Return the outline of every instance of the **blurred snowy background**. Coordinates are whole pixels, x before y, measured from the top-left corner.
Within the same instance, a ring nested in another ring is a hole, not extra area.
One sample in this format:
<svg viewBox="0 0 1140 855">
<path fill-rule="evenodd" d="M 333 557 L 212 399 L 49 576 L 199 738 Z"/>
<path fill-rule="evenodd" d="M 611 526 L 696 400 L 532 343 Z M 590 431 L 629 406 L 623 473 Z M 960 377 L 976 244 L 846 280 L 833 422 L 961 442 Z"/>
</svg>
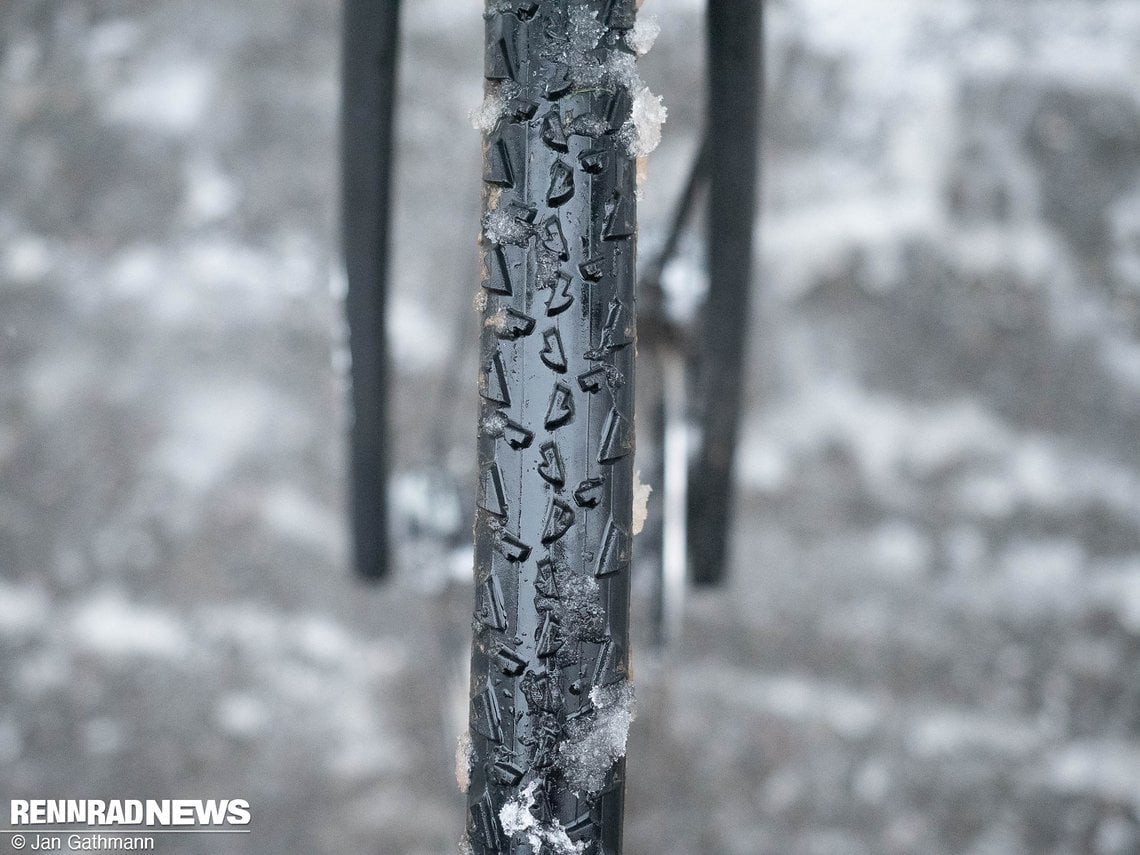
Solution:
<svg viewBox="0 0 1140 855">
<path fill-rule="evenodd" d="M 645 646 L 634 652 L 641 712 L 631 734 L 627 837 L 630 855 L 1128 855 L 1140 850 L 1140 5 L 1132 0 L 773 0 L 769 3 L 762 234 L 731 586 L 689 599 L 683 643 L 669 665 Z M 339 7 L 326 0 L 4 0 L 0 23 L 0 804 L 13 797 L 248 797 L 255 833 L 221 841 L 165 840 L 166 853 L 453 853 L 464 813 L 451 768 L 471 599 L 464 584 L 473 480 L 479 141 L 466 116 L 481 100 L 481 5 L 474 0 L 416 0 L 406 3 L 391 321 L 397 387 L 394 416 L 399 573 L 386 588 L 362 588 L 347 570 L 344 513 L 345 376 L 336 226 Z M 647 0 L 663 29 L 642 73 L 670 110 L 642 205 L 643 249 L 654 250 L 697 140 L 702 109 L 701 2 Z M 695 243 L 680 269 L 701 269 Z"/>
</svg>

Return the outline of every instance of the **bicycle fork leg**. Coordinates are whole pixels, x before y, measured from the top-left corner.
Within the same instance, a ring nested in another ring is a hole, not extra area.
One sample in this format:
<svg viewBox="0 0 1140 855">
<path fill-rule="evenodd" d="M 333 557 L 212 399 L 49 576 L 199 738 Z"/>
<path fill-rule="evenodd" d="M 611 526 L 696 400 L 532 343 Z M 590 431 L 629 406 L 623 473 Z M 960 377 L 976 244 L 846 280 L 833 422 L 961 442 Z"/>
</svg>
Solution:
<svg viewBox="0 0 1140 855">
<path fill-rule="evenodd" d="M 724 579 L 728 555 L 733 489 L 732 481 L 741 404 L 752 267 L 753 233 L 755 218 L 761 70 L 762 0 L 717 0 L 708 6 L 709 92 L 708 148 L 710 176 L 709 293 L 699 344 L 698 370 L 704 395 L 702 411 L 703 441 L 693 463 L 689 511 L 693 579 L 696 584 L 717 584 Z"/>
<path fill-rule="evenodd" d="M 387 352 L 385 330 L 385 311 L 388 264 L 390 180 L 393 149 L 393 118 L 396 82 L 399 0 L 346 0 L 344 7 L 342 138 L 342 227 L 347 291 L 346 304 L 351 358 L 352 406 L 350 440 L 350 497 L 354 561 L 357 572 L 367 579 L 381 579 L 388 573 L 387 489 Z"/>
</svg>

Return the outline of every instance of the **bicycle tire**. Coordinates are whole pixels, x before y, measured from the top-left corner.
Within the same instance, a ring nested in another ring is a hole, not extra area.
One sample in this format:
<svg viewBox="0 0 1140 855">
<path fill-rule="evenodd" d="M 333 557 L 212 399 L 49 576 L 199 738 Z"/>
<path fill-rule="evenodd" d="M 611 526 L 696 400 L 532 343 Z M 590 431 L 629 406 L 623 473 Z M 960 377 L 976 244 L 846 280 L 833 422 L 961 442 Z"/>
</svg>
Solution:
<svg viewBox="0 0 1140 855">
<path fill-rule="evenodd" d="M 475 581 L 465 847 L 476 853 L 532 853 L 614 855 L 621 853 L 625 739 L 632 713 L 628 634 L 631 548 L 636 210 L 634 157 L 628 144 L 631 118 L 634 0 L 548 0 L 525 2 L 487 1 L 485 74 L 489 99 L 504 113 L 485 134 L 483 147 L 482 318 L 478 461 L 480 480 L 475 519 Z"/>
</svg>

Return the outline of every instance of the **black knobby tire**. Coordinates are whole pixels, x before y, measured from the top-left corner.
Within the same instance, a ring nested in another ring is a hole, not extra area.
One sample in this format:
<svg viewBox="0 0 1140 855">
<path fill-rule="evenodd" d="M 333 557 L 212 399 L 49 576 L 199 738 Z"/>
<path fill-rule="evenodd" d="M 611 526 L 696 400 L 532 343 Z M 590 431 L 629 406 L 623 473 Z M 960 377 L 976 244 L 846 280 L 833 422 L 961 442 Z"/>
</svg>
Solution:
<svg viewBox="0 0 1140 855">
<path fill-rule="evenodd" d="M 635 163 L 629 152 L 632 52 L 626 41 L 634 20 L 634 0 L 488 1 L 485 71 L 491 103 L 501 103 L 503 115 L 484 138 L 482 330 L 478 456 L 480 479 L 475 525 L 475 604 L 465 841 L 476 854 L 499 852 L 616 855 L 621 851 L 625 735 L 631 713 L 628 631 L 632 500 L 635 232 Z"/>
</svg>

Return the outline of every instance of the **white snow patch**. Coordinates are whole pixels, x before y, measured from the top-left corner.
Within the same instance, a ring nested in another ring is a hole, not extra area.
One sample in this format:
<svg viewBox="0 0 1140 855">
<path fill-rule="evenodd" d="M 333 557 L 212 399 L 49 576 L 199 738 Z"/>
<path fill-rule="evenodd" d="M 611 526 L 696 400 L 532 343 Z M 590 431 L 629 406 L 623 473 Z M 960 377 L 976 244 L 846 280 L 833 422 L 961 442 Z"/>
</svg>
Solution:
<svg viewBox="0 0 1140 855">
<path fill-rule="evenodd" d="M 202 226 L 225 218 L 233 213 L 241 199 L 241 195 L 233 179 L 220 170 L 217 165 L 208 161 L 191 159 L 184 168 L 185 194 L 183 204 L 183 214 L 191 226 Z"/>
<path fill-rule="evenodd" d="M 448 575 L 454 581 L 469 583 L 472 577 L 474 562 L 472 549 L 470 545 L 456 546 L 447 556 Z"/>
<path fill-rule="evenodd" d="M 930 567 L 933 549 L 930 539 L 913 525 L 903 519 L 893 519 L 885 522 L 875 530 L 870 539 L 870 548 L 873 570 L 887 577 L 901 580 L 918 578 Z"/>
<path fill-rule="evenodd" d="M 31 411 L 46 422 L 59 417 L 68 406 L 81 399 L 83 392 L 103 382 L 94 361 L 77 356 L 75 352 L 59 348 L 46 352 L 42 358 L 36 359 L 28 369 L 25 382 L 28 403 Z"/>
<path fill-rule="evenodd" d="M 282 312 L 294 308 L 298 297 L 310 298 L 306 306 L 318 305 L 312 298 L 328 294 L 328 273 L 313 237 L 294 230 L 281 230 L 268 245 L 256 247 L 234 241 L 231 237 L 214 230 L 188 241 L 171 245 L 145 244 L 128 246 L 110 266 L 104 278 L 104 287 L 94 290 L 85 279 L 71 294 L 80 305 L 102 308 L 104 302 L 137 301 L 161 324 L 200 326 L 205 317 L 212 326 L 252 327 L 272 325 Z M 208 202 L 211 217 L 218 216 L 230 203 L 221 204 L 220 196 Z M 228 189 L 218 189 L 231 180 L 217 172 L 218 185 L 210 193 L 230 194 Z"/>
<path fill-rule="evenodd" d="M 659 20 L 654 14 L 647 16 L 639 16 L 632 30 L 627 37 L 627 43 L 640 56 L 646 55 L 653 46 L 661 31 Z"/>
<path fill-rule="evenodd" d="M 320 504 L 293 484 L 280 484 L 270 490 L 261 509 L 262 520 L 277 535 L 330 556 L 337 557 L 344 555 L 347 549 L 347 534 L 343 517 L 332 509 Z"/>
<path fill-rule="evenodd" d="M 1091 600 L 1116 613 L 1124 627 L 1135 635 L 1140 635 L 1140 555 L 1118 562 L 1112 562 L 1117 565 L 1099 568 L 1089 583 Z"/>
<path fill-rule="evenodd" d="M 368 780 L 380 775 L 406 773 L 412 763 L 410 753 L 399 738 L 380 732 L 376 723 L 362 723 L 355 729 L 344 727 L 338 715 L 332 723 L 338 727 L 337 738 L 341 745 L 328 760 L 326 766 L 334 775 L 351 780 Z"/>
<path fill-rule="evenodd" d="M 611 53 L 605 64 L 603 78 L 612 85 L 623 86 L 633 92 L 640 88 L 644 85 L 637 71 L 636 57 L 628 53 L 616 51 Z"/>
<path fill-rule="evenodd" d="M 34 283 L 43 278 L 51 269 L 53 262 L 53 252 L 48 240 L 41 236 L 32 234 L 19 234 L 8 238 L 3 255 L 3 269 L 5 278 L 16 284 L 25 285 Z"/>
<path fill-rule="evenodd" d="M 48 647 L 40 647 L 23 656 L 15 670 L 15 684 L 30 698 L 41 698 L 49 693 L 66 689 L 73 684 L 72 653 L 61 645 L 53 645 Z"/>
<path fill-rule="evenodd" d="M 121 58 L 136 48 L 144 34 L 141 26 L 136 22 L 125 19 L 113 19 L 91 27 L 88 35 L 87 52 L 89 61 L 97 63 Z"/>
<path fill-rule="evenodd" d="M 262 700 L 250 694 L 244 693 L 231 693 L 220 698 L 216 705 L 214 717 L 220 729 L 231 736 L 244 739 L 254 738 L 265 731 L 270 719 L 269 710 Z"/>
<path fill-rule="evenodd" d="M 193 129 L 203 118 L 210 99 L 214 83 L 214 76 L 208 64 L 184 60 L 167 63 L 158 67 L 150 66 L 141 68 L 135 80 L 111 95 L 106 102 L 106 117 L 111 120 L 145 127 L 174 134 L 183 134 Z"/>
<path fill-rule="evenodd" d="M 1019 610 L 1050 604 L 1058 608 L 1077 605 L 1070 594 L 1082 585 L 1086 558 L 1083 545 L 1074 539 L 1064 538 L 1044 538 L 1031 540 L 1015 537 L 1000 558 L 999 563 L 1003 583 L 1012 608 Z"/>
<path fill-rule="evenodd" d="M 886 717 L 881 701 L 868 694 L 855 691 L 847 687 L 796 674 L 760 675 L 738 668 L 728 668 L 712 662 L 696 663 L 689 679 L 685 681 L 686 689 L 707 700 L 712 696 L 726 704 L 740 704 L 783 720 L 823 725 L 846 739 L 864 739 L 883 725 Z"/>
<path fill-rule="evenodd" d="M 891 774 L 886 764 L 878 758 L 873 758 L 864 763 L 856 774 L 853 784 L 853 789 L 856 795 L 864 801 L 873 804 L 882 804 L 889 792 L 891 784 Z"/>
<path fill-rule="evenodd" d="M 923 188 L 907 185 L 897 192 L 857 193 L 853 199 L 837 193 L 815 204 L 796 204 L 784 211 L 770 210 L 764 229 L 759 234 L 766 258 L 770 259 L 770 274 L 776 298 L 789 303 L 796 301 L 816 283 L 843 262 L 844 256 L 857 246 L 878 260 L 887 257 L 901 243 L 912 238 L 943 237 L 941 198 L 933 193 L 917 192 Z"/>
<path fill-rule="evenodd" d="M 957 484 L 958 500 L 962 507 L 972 513 L 997 518 L 1008 516 L 1020 504 L 1053 509 L 1102 502 L 1130 519 L 1140 519 L 1140 473 L 1118 461 L 1090 454 L 1081 449 L 1067 448 L 1050 436 L 1028 435 L 1010 443 L 1011 447 L 986 470 L 966 476 Z"/>
<path fill-rule="evenodd" d="M 535 779 L 528 786 L 504 803 L 499 816 L 504 832 L 512 838 L 525 836 L 533 852 L 548 852 L 552 855 L 579 855 L 585 850 L 586 842 L 573 843 L 559 820 L 554 819 L 549 823 L 539 823 L 531 812 L 535 802 L 535 791 L 541 782 Z"/>
<path fill-rule="evenodd" d="M 294 641 L 294 647 L 308 659 L 323 666 L 333 666 L 347 661 L 356 656 L 359 650 L 358 642 L 349 635 L 341 624 L 320 614 L 300 615 L 291 620 L 288 634 Z"/>
<path fill-rule="evenodd" d="M 635 704 L 633 686 L 627 681 L 622 681 L 611 686 L 593 688 L 589 695 L 595 709 L 593 719 L 569 722 L 567 726 L 568 736 L 559 746 L 560 763 L 567 781 L 574 788 L 592 793 L 598 792 L 604 787 L 606 775 L 617 760 L 625 755 L 629 728 L 635 716 Z"/>
<path fill-rule="evenodd" d="M 943 710 L 922 715 L 912 725 L 906 738 L 907 748 L 921 757 L 960 756 L 964 753 L 975 752 L 984 757 L 1025 755 L 1039 748 L 1046 736 L 1041 728 L 1025 720 L 1007 719 L 961 710 Z"/>
<path fill-rule="evenodd" d="M 508 316 L 505 308 L 500 308 L 495 312 L 488 316 L 484 321 L 484 326 L 491 328 L 498 336 L 505 332 Z"/>
<path fill-rule="evenodd" d="M 935 404 L 916 404 L 893 397 L 869 392 L 848 381 L 833 377 L 810 387 L 745 430 L 741 451 L 742 480 L 757 489 L 778 489 L 786 483 L 798 461 L 817 454 L 832 443 L 852 449 L 867 478 L 876 486 L 890 485 L 907 476 L 927 477 L 960 460 L 975 458 L 987 459 L 1013 446 L 1012 431 L 973 401 L 966 399 Z"/>
<path fill-rule="evenodd" d="M 1094 795 L 1106 800 L 1120 801 L 1140 809 L 1140 750 L 1135 743 L 1106 740 L 1071 743 L 1055 753 L 1045 764 L 1044 777 L 1052 788 L 1066 793 Z"/>
<path fill-rule="evenodd" d="M 394 515 L 398 521 L 412 531 L 447 537 L 458 532 L 464 521 L 464 509 L 461 505 L 456 490 L 446 475 L 436 470 L 424 469 L 401 472 L 391 479 L 389 493 Z"/>
<path fill-rule="evenodd" d="M 44 626 L 48 618 L 49 606 L 49 599 L 43 591 L 35 587 L 4 582 L 0 579 L 0 636 L 13 637 L 20 637 L 32 634 Z"/>
<path fill-rule="evenodd" d="M 215 709 L 215 718 L 235 735 L 259 733 L 271 727 L 291 738 L 318 739 L 330 746 L 323 763 L 340 779 L 363 779 L 386 773 L 406 772 L 411 760 L 411 751 L 385 721 L 385 711 L 374 699 L 389 690 L 387 682 L 406 670 L 405 650 L 396 642 L 356 636 L 333 618 L 317 613 L 283 613 L 248 604 L 213 607 L 203 611 L 195 622 L 193 631 L 208 653 L 231 649 L 241 662 L 249 664 L 265 691 L 257 696 L 232 695 Z"/>
<path fill-rule="evenodd" d="M 483 419 L 480 424 L 480 432 L 484 435 L 490 437 L 497 438 L 502 435 L 508 423 L 508 419 L 500 412 L 496 410 Z"/>
<path fill-rule="evenodd" d="M 655 150 L 661 142 L 662 134 L 661 129 L 667 118 L 667 110 L 661 97 L 655 95 L 643 84 L 634 91 L 632 109 L 630 117 L 623 125 L 620 134 L 630 156 L 637 158 L 646 156 Z"/>
<path fill-rule="evenodd" d="M 682 323 L 688 323 L 694 319 L 698 310 L 703 304 L 709 289 L 708 274 L 705 266 L 696 253 L 684 252 L 672 258 L 662 273 L 662 285 L 667 303 L 666 307 L 670 317 Z"/>
<path fill-rule="evenodd" d="M 500 810 L 500 822 L 505 833 L 511 836 L 520 833 L 524 833 L 535 825 L 536 821 L 530 811 L 535 802 L 534 793 L 540 781 L 531 781 L 527 787 L 506 801 Z"/>
<path fill-rule="evenodd" d="M 109 266 L 106 290 L 115 299 L 129 300 L 149 297 L 158 290 L 163 279 L 163 268 L 165 260 L 158 246 L 154 244 L 138 244 L 125 247 Z"/>
<path fill-rule="evenodd" d="M 468 117 L 474 129 L 485 132 L 493 130 L 506 111 L 508 99 L 514 96 L 504 85 L 491 85 L 486 92 L 482 104 L 477 108 L 469 112 Z"/>
<path fill-rule="evenodd" d="M 605 26 L 597 20 L 597 14 L 585 6 L 575 6 L 570 9 L 569 22 L 569 35 L 571 50 L 586 52 L 595 49 L 605 31 Z"/>
<path fill-rule="evenodd" d="M 594 87 L 602 84 L 610 69 L 610 61 L 604 64 L 599 64 L 593 53 L 605 31 L 605 27 L 596 19 L 596 14 L 584 6 L 575 6 L 570 9 L 568 24 L 568 40 L 560 58 L 568 65 L 571 78 L 577 86 L 583 88 Z M 611 62 L 615 55 L 611 53 Z"/>
<path fill-rule="evenodd" d="M 440 335 L 440 325 L 438 316 L 433 316 L 422 303 L 402 296 L 397 296 L 391 302 L 386 324 L 393 359 L 399 369 L 413 373 L 422 372 L 441 366 L 449 351 L 449 343 L 446 336 Z"/>
<path fill-rule="evenodd" d="M 632 526 L 631 530 L 633 535 L 639 534 L 642 530 L 648 514 L 648 502 L 653 487 L 641 483 L 640 476 L 640 470 L 636 470 L 634 474 L 633 487 L 633 503 Z"/>
<path fill-rule="evenodd" d="M 474 751 L 469 732 L 465 730 L 459 734 L 456 743 L 455 768 L 455 775 L 458 788 L 461 793 L 467 793 L 470 782 L 471 772 L 474 760 Z"/>
<path fill-rule="evenodd" d="M 482 218 L 482 225 L 486 239 L 495 244 L 503 245 L 507 244 L 522 245 L 531 234 L 532 228 L 513 214 L 508 207 L 491 207 Z"/>
<path fill-rule="evenodd" d="M 180 659 L 191 650 L 191 639 L 183 623 L 170 612 L 132 602 L 115 592 L 101 592 L 77 608 L 72 616 L 70 628 L 72 636 L 79 646 L 110 656 L 138 656 L 165 659 Z"/>
<path fill-rule="evenodd" d="M 213 383 L 185 392 L 174 402 L 168 417 L 168 432 L 154 451 L 154 462 L 193 493 L 204 494 L 217 485 L 238 462 L 265 441 L 275 414 L 286 410 L 263 388 L 249 384 L 222 385 Z"/>
</svg>

